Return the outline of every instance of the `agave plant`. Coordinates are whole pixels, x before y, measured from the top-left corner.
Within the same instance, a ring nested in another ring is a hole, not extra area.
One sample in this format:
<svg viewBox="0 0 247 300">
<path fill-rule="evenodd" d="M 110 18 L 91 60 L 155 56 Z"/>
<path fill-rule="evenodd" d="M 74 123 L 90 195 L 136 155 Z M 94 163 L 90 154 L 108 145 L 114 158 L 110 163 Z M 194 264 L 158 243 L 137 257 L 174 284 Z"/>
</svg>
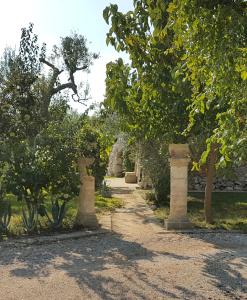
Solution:
<svg viewBox="0 0 247 300">
<path fill-rule="evenodd" d="M 11 204 L 8 202 L 2 202 L 0 206 L 0 231 L 2 232 L 6 232 L 8 228 L 11 218 L 12 213 L 11 210 Z"/>
<path fill-rule="evenodd" d="M 100 188 L 100 193 L 103 197 L 110 198 L 112 197 L 112 192 L 110 187 L 108 186 L 106 181 L 104 179 Z"/>
<path fill-rule="evenodd" d="M 65 216 L 66 210 L 66 202 L 68 202 L 64 200 L 60 205 L 58 199 L 52 201 L 51 212 L 51 218 L 47 212 L 47 210 L 43 204 L 41 208 L 40 209 L 40 214 L 45 215 L 50 223 L 52 228 L 57 229 L 59 229 L 62 225 L 63 220 Z"/>
<path fill-rule="evenodd" d="M 25 228 L 27 232 L 31 232 L 36 228 L 38 220 L 38 213 L 37 204 L 35 203 L 28 202 L 25 210 L 25 208 L 23 205 L 22 211 L 23 223 Z"/>
</svg>

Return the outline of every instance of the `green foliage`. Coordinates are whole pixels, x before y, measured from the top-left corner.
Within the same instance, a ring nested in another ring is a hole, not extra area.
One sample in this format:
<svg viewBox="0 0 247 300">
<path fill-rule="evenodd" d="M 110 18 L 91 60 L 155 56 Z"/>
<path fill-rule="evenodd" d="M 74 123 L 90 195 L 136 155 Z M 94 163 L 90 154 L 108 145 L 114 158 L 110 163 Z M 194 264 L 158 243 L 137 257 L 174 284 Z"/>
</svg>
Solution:
<svg viewBox="0 0 247 300">
<path fill-rule="evenodd" d="M 150 16 L 155 9 L 148 0 L 150 7 L 146 5 L 146 1 L 134 1 L 134 10 L 124 14 L 118 11 L 117 5 L 111 5 L 104 10 L 104 17 L 106 22 L 111 24 L 106 42 L 114 46 L 117 51 L 125 51 L 129 54 L 131 62 L 131 66 L 127 65 L 120 59 L 115 62 L 111 62 L 107 65 L 106 80 L 106 98 L 104 103 L 106 107 L 116 111 L 122 119 L 122 130 L 126 131 L 136 139 L 147 139 L 158 138 L 162 135 L 164 138 L 178 142 L 184 141 L 182 133 L 186 126 L 188 115 L 186 111 L 187 104 L 185 100 L 191 93 L 188 83 L 182 81 L 180 76 L 175 76 L 177 56 L 173 55 L 165 56 L 164 53 L 169 47 L 171 42 L 171 36 L 161 39 L 156 36 L 156 32 L 152 28 L 155 24 Z M 167 20 L 167 12 L 164 10 L 160 12 L 165 24 Z M 163 9 L 165 6 L 160 5 Z"/>
<path fill-rule="evenodd" d="M 54 46 L 54 50 L 51 56 L 47 58 L 44 44 L 40 49 L 37 36 L 33 32 L 33 26 L 31 23 L 28 28 L 23 28 L 20 44 L 19 52 L 17 53 L 11 49 L 6 50 L 0 65 L 0 81 L 1 85 L 0 92 L 1 114 L 0 129 L 3 126 L 7 135 L 11 133 L 19 136 L 25 134 L 35 136 L 39 130 L 43 127 L 49 116 L 48 110 L 54 95 L 66 89 L 71 89 L 78 97 L 80 101 L 79 92 L 79 86 L 75 81 L 74 74 L 78 71 L 88 71 L 90 66 L 97 55 L 90 53 L 86 45 L 86 39 L 80 35 L 76 34 L 62 38 L 61 46 Z M 61 84 L 59 76 L 65 70 L 60 70 L 53 62 L 57 61 L 62 64 L 67 72 L 69 77 L 69 81 Z M 48 74 L 40 67 L 44 65 L 48 66 L 51 70 Z"/>
<path fill-rule="evenodd" d="M 86 112 L 81 116 L 71 111 L 68 102 L 68 94 L 64 94 L 63 90 L 70 89 L 78 102 L 87 99 L 80 96 L 80 85 L 76 83 L 75 73 L 79 71 L 89 71 L 92 61 L 99 56 L 89 51 L 85 37 L 75 33 L 61 39 L 61 45 L 54 47 L 51 55 L 47 56 L 45 43 L 41 48 L 38 43 L 38 37 L 33 32 L 33 24 L 27 28 L 23 28 L 18 52 L 11 49 L 6 50 L 0 64 L 0 129 L 2 133 L 0 139 L 0 192 L 3 196 L 11 195 L 22 202 L 23 225 L 28 232 L 34 231 L 38 226 L 38 214 L 41 218 L 47 215 L 53 228 L 59 228 L 62 224 L 65 214 L 65 203 L 79 195 L 79 176 L 77 168 L 78 158 L 82 156 L 92 157 L 95 159 L 92 171 L 96 176 L 97 186 L 101 183 L 106 167 L 106 161 L 102 157 L 104 145 L 101 141 L 101 135 L 92 123 Z M 62 84 L 60 74 L 66 71 L 69 78 L 67 82 Z M 2 217 L 5 228 L 9 222 L 9 217 Z M 51 213 L 46 212 L 45 206 L 51 207 Z M 49 72 L 44 70 L 43 66 L 49 67 Z M 63 201 L 61 206 L 56 198 Z M 63 66 L 60 70 L 58 66 Z M 4 216 L 8 216 L 7 212 Z"/>
<path fill-rule="evenodd" d="M 34 138 L 38 131 L 41 124 L 41 119 L 39 115 L 39 107 L 41 105 L 35 95 L 34 86 L 38 79 L 40 73 L 39 50 L 37 43 L 37 36 L 33 32 L 33 27 L 31 23 L 28 29 L 22 29 L 22 33 L 19 51 L 18 53 L 11 49 L 6 49 L 0 64 L 1 65 L 0 72 L 0 116 L 0 128 L 3 133 L 1 140 L 2 143 L 3 139 L 9 142 L 16 141 L 29 136 Z"/>
<path fill-rule="evenodd" d="M 99 194 L 104 197 L 111 198 L 112 194 L 111 189 L 107 184 L 107 183 L 104 179 L 101 185 L 99 190 Z"/>
<path fill-rule="evenodd" d="M 52 202 L 50 198 L 48 198 L 53 196 L 51 195 L 46 199 L 45 203 L 38 206 L 38 216 L 37 231 L 30 232 L 33 234 L 50 233 L 56 231 L 63 231 L 61 232 L 71 231 L 73 228 L 76 215 L 77 211 L 77 198 L 71 199 L 70 201 L 66 201 L 66 212 L 62 222 L 62 225 L 56 228 L 52 227 L 51 224 L 53 221 L 51 214 L 52 208 Z M 12 194 L 7 194 L 6 200 L 11 204 L 12 210 L 12 216 L 8 228 L 8 232 L 2 232 L 2 234 L 6 234 L 9 236 L 19 236 L 27 232 L 23 223 L 22 212 L 22 203 L 18 201 Z M 122 208 L 123 204 L 122 200 L 114 197 L 109 198 L 107 197 L 103 197 L 100 193 L 96 193 L 96 200 L 95 202 L 96 212 L 100 214 L 103 213 L 113 211 L 117 208 Z M 63 200 L 59 200 L 59 206 L 61 207 Z M 47 213 L 51 221 L 51 222 L 47 219 Z"/>
<path fill-rule="evenodd" d="M 98 142 L 99 136 L 97 129 L 93 128 L 89 122 L 82 127 L 81 128 L 77 134 L 77 139 L 78 155 L 84 157 L 95 157 L 95 156 L 99 150 L 99 146 Z"/>
<path fill-rule="evenodd" d="M 135 136 L 142 136 L 146 139 L 162 136 L 168 141 L 176 142 L 186 142 L 185 136 L 195 137 L 199 135 L 203 137 L 204 145 L 200 150 L 201 164 L 205 163 L 212 143 L 218 146 L 220 155 L 218 165 L 224 167 L 231 160 L 238 164 L 245 162 L 247 158 L 246 116 L 247 112 L 247 86 L 246 82 L 247 66 L 246 46 L 247 18 L 247 9 L 245 1 L 241 0 L 233 1 L 226 1 L 172 0 L 168 1 L 134 0 L 134 10 L 126 13 L 119 12 L 117 5 L 111 5 L 105 8 L 103 16 L 110 28 L 105 42 L 114 46 L 117 51 L 125 51 L 130 55 L 131 66 L 124 65 L 122 60 L 107 65 L 106 94 L 105 105 L 117 111 L 123 119 L 123 129 Z"/>
<path fill-rule="evenodd" d="M 188 197 L 188 215 L 191 221 L 199 228 L 217 229 L 232 230 L 240 230 L 246 233 L 247 231 L 246 206 L 247 208 L 247 197 L 246 193 L 219 193 L 215 192 L 212 196 L 213 196 L 213 201 L 212 205 L 214 217 L 214 224 L 209 224 L 205 223 L 204 217 L 203 200 L 203 193 L 191 193 Z M 155 213 L 158 219 L 163 223 L 165 219 L 169 216 L 169 205 L 167 204 L 155 210 Z"/>
<path fill-rule="evenodd" d="M 10 203 L 5 201 L 1 201 L 0 204 L 0 232 L 7 232 L 9 224 L 11 219 L 12 213 L 11 209 L 11 205 Z"/>
<path fill-rule="evenodd" d="M 67 201 L 62 201 L 62 203 L 60 206 L 58 199 L 52 201 L 51 210 L 51 218 L 50 218 L 48 213 L 46 213 L 46 215 L 52 227 L 52 228 L 56 229 L 61 228 L 62 224 L 63 224 L 63 220 L 65 216 L 66 210 L 66 205 Z"/>
<path fill-rule="evenodd" d="M 79 193 L 79 176 L 77 173 L 77 160 L 78 154 L 77 147 L 77 135 L 80 129 L 84 125 L 85 119 L 64 109 L 60 102 L 53 104 L 51 108 L 51 120 L 48 125 L 40 134 L 38 156 L 42 162 L 42 170 L 47 179 L 47 189 L 49 193 L 63 197 L 64 194 L 68 194 L 69 200 Z"/>
<path fill-rule="evenodd" d="M 130 140 L 129 136 L 125 133 L 126 134 L 121 134 L 121 138 L 123 146 L 122 152 L 122 156 L 123 162 L 122 161 L 124 173 L 125 172 L 130 172 L 134 171 L 135 167 L 135 161 L 137 154 L 136 148 L 136 144 L 131 141 Z"/>
<path fill-rule="evenodd" d="M 193 91 L 189 107 L 190 116 L 188 130 L 206 130 L 208 149 L 211 143 L 216 143 L 219 147 L 221 157 L 218 164 L 224 167 L 228 161 L 232 160 L 240 165 L 247 157 L 246 121 L 247 109 L 247 91 L 246 76 L 247 58 L 246 53 L 247 11 L 246 2 L 241 0 L 233 1 L 200 1 L 196 0 L 190 1 L 185 0 L 179 1 L 175 0 L 170 3 L 168 8 L 169 18 L 167 25 L 160 29 L 159 35 L 163 34 L 167 35 L 170 30 L 174 32 L 172 44 L 167 53 L 184 53 L 177 65 L 178 73 L 182 75 L 185 81 L 190 82 Z M 202 163 L 206 158 L 209 151 L 205 151 L 202 158 Z"/>
<path fill-rule="evenodd" d="M 113 197 L 103 197 L 103 196 L 99 194 L 97 195 L 96 196 L 96 210 L 103 213 L 108 211 L 113 211 L 117 208 L 119 208 L 123 207 L 123 202 L 121 199 Z"/>
<path fill-rule="evenodd" d="M 94 158 L 94 161 L 91 167 L 90 166 L 92 174 L 95 178 L 96 187 L 98 188 L 100 187 L 106 172 L 108 157 L 105 151 L 105 145 L 104 140 L 102 137 L 103 135 L 98 128 L 95 127 L 96 120 L 87 119 L 84 125 L 78 132 L 76 137 L 78 153 L 78 157 L 80 156 L 85 157 Z"/>
<path fill-rule="evenodd" d="M 97 57 L 88 51 L 85 38 L 77 34 L 63 38 L 61 46 L 54 48 L 53 55 L 47 60 L 45 46 L 40 49 L 37 36 L 33 32 L 33 24 L 23 29 L 18 53 L 10 49 L 7 49 L 1 62 L 0 75 L 0 129 L 3 133 L 0 138 L 0 151 L 1 189 L 6 193 L 13 193 L 21 201 L 40 203 L 44 201 L 43 191 L 47 189 L 54 194 L 69 194 L 71 198 L 78 192 L 79 178 L 77 182 L 76 160 L 79 154 L 79 147 L 82 142 L 78 133 L 84 125 L 84 117 L 75 116 L 69 112 L 68 99 L 58 94 L 65 89 L 71 89 L 77 96 L 79 91 L 75 82 L 74 75 L 79 70 L 89 70 L 92 60 Z M 69 82 L 60 84 L 59 75 L 64 71 L 58 69 L 53 62 L 59 60 L 66 65 L 66 69 L 69 74 Z M 48 75 L 42 70 L 41 65 L 47 65 L 51 70 Z M 90 151 L 90 141 L 85 141 L 84 151 Z"/>
<path fill-rule="evenodd" d="M 23 224 L 25 228 L 25 230 L 29 233 L 33 232 L 36 229 L 38 220 L 38 213 L 37 204 L 35 203 L 29 202 L 25 207 L 23 204 L 22 211 L 22 216 Z"/>
<path fill-rule="evenodd" d="M 119 12 L 117 5 L 111 5 L 105 8 L 103 16 L 110 27 L 106 40 L 106 44 L 111 44 L 118 51 L 124 51 L 129 54 L 131 65 L 125 65 L 122 59 L 107 64 L 106 77 L 106 95 L 104 103 L 106 109 L 116 112 L 121 122 L 121 130 L 127 133 L 131 142 L 139 146 L 140 157 L 145 173 L 149 175 L 153 184 L 158 202 L 166 201 L 169 191 L 169 167 L 167 157 L 168 143 L 184 143 L 188 139 L 183 135 L 189 120 L 187 99 L 191 96 L 191 86 L 188 81 L 184 81 L 177 67 L 179 60 L 183 53 L 167 52 L 172 44 L 173 35 L 172 31 L 162 35 L 159 33 L 162 26 L 166 26 L 168 21 L 168 5 L 170 1 L 157 1 L 139 0 L 134 2 L 134 10 L 126 13 Z"/>
<path fill-rule="evenodd" d="M 88 69 L 88 68 L 92 63 L 92 59 L 94 59 L 98 57 L 98 55 L 94 53 L 90 53 L 86 44 L 87 41 L 86 38 L 76 33 L 74 33 L 74 34 L 61 39 L 61 54 L 67 70 L 73 73 L 77 71 L 79 69 Z"/>
<path fill-rule="evenodd" d="M 143 192 L 146 194 L 144 196 L 146 201 L 148 202 L 146 203 L 152 204 L 153 202 L 153 204 L 157 203 L 156 195 L 154 191 L 152 189 L 151 191 L 147 191 Z"/>
<path fill-rule="evenodd" d="M 156 200 L 157 204 L 161 204 L 167 202 L 170 191 L 170 177 L 168 157 L 168 152 L 166 143 L 164 143 L 154 140 L 150 140 L 143 143 L 139 145 L 140 153 L 139 153 L 144 171 L 148 175 L 150 176 L 153 186 Z"/>
<path fill-rule="evenodd" d="M 123 167 L 125 172 L 130 172 L 134 170 L 135 164 L 132 156 L 132 152 L 131 150 L 133 149 L 126 148 L 128 149 L 124 148 L 123 153 Z"/>
</svg>

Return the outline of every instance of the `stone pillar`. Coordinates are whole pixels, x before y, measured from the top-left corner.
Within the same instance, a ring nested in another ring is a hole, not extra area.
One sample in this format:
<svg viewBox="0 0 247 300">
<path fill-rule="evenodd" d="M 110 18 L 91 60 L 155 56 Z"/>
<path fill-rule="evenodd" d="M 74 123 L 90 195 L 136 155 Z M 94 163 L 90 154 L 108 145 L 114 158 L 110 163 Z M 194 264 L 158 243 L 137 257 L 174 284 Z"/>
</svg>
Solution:
<svg viewBox="0 0 247 300">
<path fill-rule="evenodd" d="M 141 169 L 140 160 L 141 159 L 137 158 L 135 164 L 135 173 L 137 178 L 137 182 L 138 184 L 141 180 Z"/>
<path fill-rule="evenodd" d="M 169 144 L 170 162 L 171 169 L 170 174 L 171 181 L 170 204 L 170 214 L 167 220 L 165 220 L 165 226 L 167 230 L 172 229 L 188 229 L 192 227 L 192 225 L 189 220 L 187 216 L 187 202 L 188 180 L 188 165 L 190 160 L 189 155 L 189 148 L 187 144 Z"/>
<path fill-rule="evenodd" d="M 76 219 L 76 225 L 82 226 L 86 228 L 96 228 L 99 226 L 98 223 L 95 210 L 95 178 L 92 176 L 88 176 L 87 171 L 86 172 L 87 168 L 88 167 L 92 164 L 93 160 L 94 159 L 83 158 L 79 159 L 80 184 L 80 192 L 79 196 L 78 209 Z"/>
</svg>

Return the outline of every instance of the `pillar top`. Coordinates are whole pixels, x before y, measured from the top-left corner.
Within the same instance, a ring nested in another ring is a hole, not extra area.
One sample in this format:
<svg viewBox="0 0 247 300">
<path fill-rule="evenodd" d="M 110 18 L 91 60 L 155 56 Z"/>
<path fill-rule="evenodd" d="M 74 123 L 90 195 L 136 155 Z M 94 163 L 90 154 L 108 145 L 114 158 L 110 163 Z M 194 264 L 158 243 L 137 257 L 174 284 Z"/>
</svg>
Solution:
<svg viewBox="0 0 247 300">
<path fill-rule="evenodd" d="M 170 144 L 169 147 L 169 152 L 171 159 L 184 159 L 189 158 L 190 153 L 189 146 L 188 144 Z"/>
<path fill-rule="evenodd" d="M 180 167 L 184 166 L 187 166 L 189 164 L 190 160 L 190 158 L 189 157 L 185 158 L 175 158 L 173 157 L 169 159 L 170 165 L 173 166 L 179 166 L 177 167 L 182 166 Z"/>
<path fill-rule="evenodd" d="M 79 159 L 79 163 L 80 163 L 86 166 L 87 167 L 89 167 L 92 163 L 93 165 L 94 159 L 95 158 L 85 157 L 80 157 Z"/>
</svg>

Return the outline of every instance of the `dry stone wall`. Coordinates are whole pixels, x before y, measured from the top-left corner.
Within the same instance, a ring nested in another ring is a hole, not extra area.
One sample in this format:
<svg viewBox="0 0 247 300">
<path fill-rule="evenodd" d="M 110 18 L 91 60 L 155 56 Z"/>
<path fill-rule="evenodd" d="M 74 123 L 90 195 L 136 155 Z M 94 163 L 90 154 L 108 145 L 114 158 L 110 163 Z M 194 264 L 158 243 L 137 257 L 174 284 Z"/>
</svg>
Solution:
<svg viewBox="0 0 247 300">
<path fill-rule="evenodd" d="M 238 168 L 230 178 L 222 177 L 216 177 L 214 180 L 214 191 L 247 191 L 247 166 L 243 166 Z M 189 178 L 189 190 L 196 191 L 204 191 L 205 189 L 206 182 L 206 178 L 199 175 L 191 174 Z"/>
</svg>

